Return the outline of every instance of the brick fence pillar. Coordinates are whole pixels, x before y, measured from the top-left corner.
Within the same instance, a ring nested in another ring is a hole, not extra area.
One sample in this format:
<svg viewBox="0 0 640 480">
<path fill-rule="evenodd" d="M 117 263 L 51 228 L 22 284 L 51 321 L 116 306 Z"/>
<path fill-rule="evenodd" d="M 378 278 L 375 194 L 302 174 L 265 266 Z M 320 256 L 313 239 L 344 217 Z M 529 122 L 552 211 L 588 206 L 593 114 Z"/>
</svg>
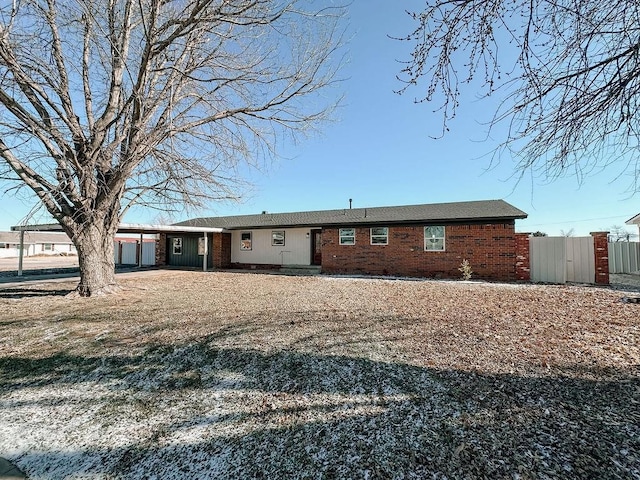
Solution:
<svg viewBox="0 0 640 480">
<path fill-rule="evenodd" d="M 609 232 L 604 231 L 602 232 L 592 232 L 589 234 L 593 237 L 594 245 L 595 281 L 596 284 L 607 285 L 609 284 L 609 272 L 608 249 L 608 236 Z"/>
<path fill-rule="evenodd" d="M 531 233 L 516 233 L 516 262 L 515 267 L 516 275 L 516 279 L 522 281 L 530 281 L 530 260 L 529 247 L 530 243 L 529 240 Z"/>
</svg>

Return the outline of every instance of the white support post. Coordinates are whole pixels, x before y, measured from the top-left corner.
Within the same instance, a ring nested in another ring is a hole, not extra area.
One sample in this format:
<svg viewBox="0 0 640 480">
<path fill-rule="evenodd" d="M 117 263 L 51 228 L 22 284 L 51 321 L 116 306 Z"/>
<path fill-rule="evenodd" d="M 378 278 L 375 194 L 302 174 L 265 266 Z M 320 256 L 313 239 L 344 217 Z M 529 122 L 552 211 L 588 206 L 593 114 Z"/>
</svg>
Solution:
<svg viewBox="0 0 640 480">
<path fill-rule="evenodd" d="M 204 232 L 204 246 L 203 267 L 203 271 L 206 272 L 207 270 L 207 266 L 208 260 L 207 262 L 208 254 L 208 237 L 207 232 Z"/>
<path fill-rule="evenodd" d="M 20 233 L 19 257 L 18 268 L 18 276 L 22 276 L 23 272 L 23 268 L 24 246 L 24 234 L 25 234 L 24 230 L 21 230 Z"/>
<path fill-rule="evenodd" d="M 143 239 L 143 233 L 140 233 L 139 252 L 138 267 L 141 268 L 143 264 L 143 244 L 144 246 Z"/>
</svg>

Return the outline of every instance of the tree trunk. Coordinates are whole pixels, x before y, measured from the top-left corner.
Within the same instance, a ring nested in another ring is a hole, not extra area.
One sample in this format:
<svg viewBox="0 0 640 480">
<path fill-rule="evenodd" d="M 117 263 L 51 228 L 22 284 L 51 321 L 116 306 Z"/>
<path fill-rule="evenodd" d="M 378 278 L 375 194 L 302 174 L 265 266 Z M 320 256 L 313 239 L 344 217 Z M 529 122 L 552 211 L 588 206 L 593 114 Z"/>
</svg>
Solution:
<svg viewBox="0 0 640 480">
<path fill-rule="evenodd" d="M 80 282 L 77 288 L 77 293 L 81 296 L 88 296 L 116 292 L 114 249 L 114 231 L 103 225 L 95 225 L 91 224 L 82 226 L 84 227 L 72 238 L 77 249 L 80 273 Z"/>
</svg>

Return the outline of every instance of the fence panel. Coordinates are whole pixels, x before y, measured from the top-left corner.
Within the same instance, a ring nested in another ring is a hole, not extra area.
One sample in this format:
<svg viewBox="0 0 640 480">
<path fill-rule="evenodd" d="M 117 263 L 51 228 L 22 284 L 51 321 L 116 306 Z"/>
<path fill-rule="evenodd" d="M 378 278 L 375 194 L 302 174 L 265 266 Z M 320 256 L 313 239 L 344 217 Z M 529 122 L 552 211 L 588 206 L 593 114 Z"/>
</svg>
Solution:
<svg viewBox="0 0 640 480">
<path fill-rule="evenodd" d="M 594 244 L 593 237 L 566 237 L 566 251 L 567 271 L 566 282 L 586 283 L 595 284 L 595 267 Z"/>
<path fill-rule="evenodd" d="M 129 242 L 122 242 L 122 259 L 121 263 L 124 265 L 137 265 L 137 247 L 138 247 L 137 243 Z"/>
<path fill-rule="evenodd" d="M 633 273 L 640 270 L 640 242 L 610 242 L 608 245 L 609 267 L 609 273 L 613 274 L 620 273 Z"/>
<path fill-rule="evenodd" d="M 142 265 L 146 266 L 151 265 L 155 265 L 156 261 L 155 256 L 155 249 L 156 245 L 155 242 L 143 242 L 142 251 Z"/>
<path fill-rule="evenodd" d="M 530 251 L 531 281 L 536 282 L 559 283 L 565 283 L 567 270 L 566 265 L 566 244 L 565 237 L 530 237 Z"/>
<path fill-rule="evenodd" d="M 595 261 L 593 237 L 530 237 L 530 254 L 531 282 L 560 283 L 572 282 L 581 283 L 595 283 Z"/>
</svg>

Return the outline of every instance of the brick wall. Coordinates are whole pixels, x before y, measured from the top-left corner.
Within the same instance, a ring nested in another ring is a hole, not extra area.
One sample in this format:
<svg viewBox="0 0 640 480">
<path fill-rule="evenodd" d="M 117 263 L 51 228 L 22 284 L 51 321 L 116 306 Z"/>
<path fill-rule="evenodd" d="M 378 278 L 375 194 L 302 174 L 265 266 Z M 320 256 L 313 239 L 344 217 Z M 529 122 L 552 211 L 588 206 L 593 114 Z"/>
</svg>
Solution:
<svg viewBox="0 0 640 480">
<path fill-rule="evenodd" d="M 461 273 L 458 269 L 463 259 L 467 259 L 473 271 L 472 278 L 495 280 L 516 280 L 516 238 L 513 222 L 505 224 L 446 225 L 445 252 L 424 251 L 424 226 L 389 226 L 389 245 L 370 245 L 370 228 L 356 228 L 356 245 L 339 245 L 339 228 L 324 228 L 322 234 L 322 271 L 326 273 L 357 273 L 379 275 L 392 275 L 418 277 L 461 278 Z"/>
<path fill-rule="evenodd" d="M 213 243 L 212 247 L 213 251 L 213 268 L 228 268 L 231 263 L 231 233 L 213 233 Z"/>
<path fill-rule="evenodd" d="M 516 233 L 516 262 L 515 266 L 516 272 L 516 279 L 522 281 L 530 281 L 531 268 L 530 267 L 530 256 L 529 252 L 530 250 L 529 241 L 530 233 Z"/>
<path fill-rule="evenodd" d="M 589 234 L 593 237 L 594 243 L 595 283 L 608 285 L 610 283 L 609 278 L 608 246 L 608 236 L 609 232 L 592 232 Z"/>
</svg>

